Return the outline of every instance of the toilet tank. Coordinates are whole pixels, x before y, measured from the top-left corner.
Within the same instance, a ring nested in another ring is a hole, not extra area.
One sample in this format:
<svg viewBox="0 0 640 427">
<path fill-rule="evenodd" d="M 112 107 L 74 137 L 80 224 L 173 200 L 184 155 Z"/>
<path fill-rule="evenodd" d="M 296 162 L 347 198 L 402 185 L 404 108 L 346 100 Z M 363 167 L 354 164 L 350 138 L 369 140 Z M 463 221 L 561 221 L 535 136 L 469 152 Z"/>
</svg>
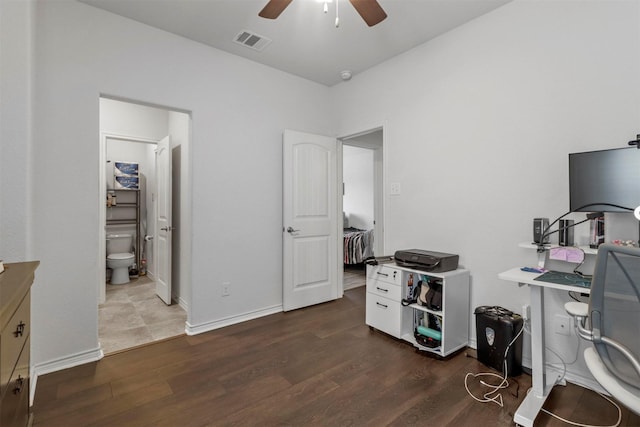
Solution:
<svg viewBox="0 0 640 427">
<path fill-rule="evenodd" d="M 107 255 L 118 253 L 130 253 L 132 250 L 132 234 L 111 234 L 107 235 L 106 246 L 106 251 Z"/>
</svg>

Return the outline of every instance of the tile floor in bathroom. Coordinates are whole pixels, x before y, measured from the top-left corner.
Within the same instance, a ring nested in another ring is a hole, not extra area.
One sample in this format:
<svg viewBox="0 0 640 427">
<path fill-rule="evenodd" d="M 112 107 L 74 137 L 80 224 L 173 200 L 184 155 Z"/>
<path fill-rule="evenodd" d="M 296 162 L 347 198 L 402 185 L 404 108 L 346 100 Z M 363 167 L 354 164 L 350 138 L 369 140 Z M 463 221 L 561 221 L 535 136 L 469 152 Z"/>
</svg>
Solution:
<svg viewBox="0 0 640 427">
<path fill-rule="evenodd" d="M 143 276 L 137 279 L 132 279 L 130 283 L 119 285 L 107 284 L 105 303 L 99 306 L 99 338 L 104 354 L 108 354 L 144 344 L 183 334 L 185 333 L 186 312 L 178 304 L 166 305 L 155 293 L 155 282 L 148 276 Z"/>
</svg>

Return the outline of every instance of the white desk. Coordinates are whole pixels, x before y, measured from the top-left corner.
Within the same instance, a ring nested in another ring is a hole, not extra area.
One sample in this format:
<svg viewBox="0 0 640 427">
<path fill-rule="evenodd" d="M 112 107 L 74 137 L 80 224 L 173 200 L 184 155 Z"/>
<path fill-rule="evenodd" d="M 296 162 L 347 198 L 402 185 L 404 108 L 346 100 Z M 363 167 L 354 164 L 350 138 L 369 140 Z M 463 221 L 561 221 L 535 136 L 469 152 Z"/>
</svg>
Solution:
<svg viewBox="0 0 640 427">
<path fill-rule="evenodd" d="M 591 289 L 578 286 L 566 285 L 533 280 L 541 274 L 520 271 L 520 268 L 515 268 L 499 274 L 498 277 L 503 280 L 517 282 L 519 286 L 526 285 L 530 287 L 530 300 L 531 314 L 530 319 L 531 329 L 532 375 L 532 389 L 520 405 L 514 416 L 514 422 L 518 425 L 532 427 L 535 419 L 558 378 L 548 379 L 545 364 L 544 294 L 544 289 L 548 288 L 566 291 L 571 291 L 588 294 Z"/>
</svg>

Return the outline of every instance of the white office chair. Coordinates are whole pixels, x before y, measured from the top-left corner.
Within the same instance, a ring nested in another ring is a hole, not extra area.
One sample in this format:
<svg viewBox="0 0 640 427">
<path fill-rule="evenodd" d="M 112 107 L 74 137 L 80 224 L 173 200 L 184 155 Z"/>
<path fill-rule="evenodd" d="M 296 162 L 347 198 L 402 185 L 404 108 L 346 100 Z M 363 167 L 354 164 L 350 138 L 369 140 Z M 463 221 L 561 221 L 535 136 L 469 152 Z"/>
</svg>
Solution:
<svg viewBox="0 0 640 427">
<path fill-rule="evenodd" d="M 565 304 L 566 311 L 573 317 L 577 332 L 580 337 L 593 342 L 593 346 L 584 351 L 585 362 L 594 377 L 605 390 L 630 410 L 640 415 L 640 249 L 607 244 L 599 246 L 591 287 L 589 303 L 571 302 Z M 588 318 L 590 329 L 586 329 Z"/>
</svg>

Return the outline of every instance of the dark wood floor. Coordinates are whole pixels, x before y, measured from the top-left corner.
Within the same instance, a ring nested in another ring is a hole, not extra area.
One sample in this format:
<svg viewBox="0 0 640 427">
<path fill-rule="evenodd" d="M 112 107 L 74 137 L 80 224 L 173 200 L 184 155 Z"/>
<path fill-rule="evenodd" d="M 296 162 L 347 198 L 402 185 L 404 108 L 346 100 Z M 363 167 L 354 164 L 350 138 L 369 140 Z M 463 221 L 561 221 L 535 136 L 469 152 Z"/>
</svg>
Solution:
<svg viewBox="0 0 640 427">
<path fill-rule="evenodd" d="M 38 381 L 33 412 L 35 426 L 254 426 L 304 426 L 308 425 L 341 426 L 425 425 L 432 426 L 511 426 L 514 411 L 530 386 L 530 376 L 520 375 L 503 393 L 505 407 L 475 402 L 465 391 L 463 380 L 466 372 L 486 372 L 487 368 L 463 352 L 443 362 L 416 352 L 407 344 L 368 328 L 364 323 L 365 289 L 361 287 L 346 292 L 341 300 L 291 312 L 277 314 L 195 336 L 183 336 L 105 357 L 100 361 L 42 376 Z M 595 393 L 571 385 L 557 388 L 546 406 L 573 420 L 598 424 L 614 424 L 617 413 Z M 625 411 L 622 425 L 640 425 L 640 418 Z M 563 424 L 541 414 L 536 425 L 554 426 Z"/>
</svg>

